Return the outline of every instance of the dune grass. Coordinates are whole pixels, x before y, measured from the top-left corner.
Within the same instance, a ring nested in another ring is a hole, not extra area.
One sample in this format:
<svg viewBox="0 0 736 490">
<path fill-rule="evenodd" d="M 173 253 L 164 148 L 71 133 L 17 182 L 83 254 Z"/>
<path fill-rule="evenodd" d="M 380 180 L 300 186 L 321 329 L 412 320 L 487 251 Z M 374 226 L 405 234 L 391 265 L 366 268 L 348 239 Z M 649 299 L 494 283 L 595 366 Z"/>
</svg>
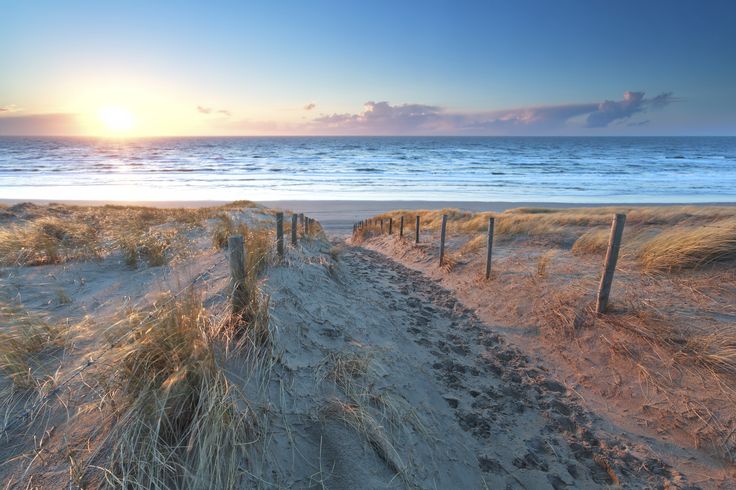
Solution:
<svg viewBox="0 0 736 490">
<path fill-rule="evenodd" d="M 245 448 L 252 436 L 249 417 L 238 402 L 240 395 L 228 381 L 218 361 L 215 333 L 222 329 L 212 323 L 218 321 L 208 315 L 199 296 L 193 291 L 154 312 L 153 319 L 146 329 L 138 332 L 122 350 L 113 366 L 113 371 L 117 411 L 114 424 L 107 437 L 105 475 L 109 484 L 115 487 L 136 488 L 236 488 L 240 480 Z"/>
<path fill-rule="evenodd" d="M 43 206 L 23 204 L 5 208 L 0 227 L 0 265 L 22 266 L 31 265 L 57 264 L 77 260 L 88 260 L 102 257 L 121 249 L 126 263 L 131 266 L 137 266 L 140 258 L 150 265 L 161 265 L 167 262 L 171 254 L 171 245 L 187 230 L 205 225 L 205 221 L 227 210 L 235 210 L 256 206 L 248 201 L 239 201 L 228 205 L 212 208 L 186 208 L 176 209 L 113 205 L 97 206 L 74 206 L 54 204 Z M 171 231 L 161 229 L 166 224 L 180 233 L 176 240 L 171 240 Z"/>
<path fill-rule="evenodd" d="M 27 389 L 35 387 L 39 384 L 39 370 L 43 365 L 43 355 L 63 345 L 63 330 L 59 325 L 48 322 L 39 315 L 28 312 L 19 307 L 3 302 L 0 305 L 0 323 L 3 327 L 0 333 L 0 372 L 9 378 L 15 387 L 21 389 Z"/>
<path fill-rule="evenodd" d="M 639 254 L 640 259 L 645 269 L 650 270 L 665 270 L 698 269 L 719 262 L 736 261 L 736 218 L 732 218 L 718 221 L 710 225 L 698 226 L 677 226 L 664 231 L 647 242 L 642 247 Z"/>
<path fill-rule="evenodd" d="M 232 217 L 224 213 L 217 216 L 218 221 L 213 229 L 212 236 L 213 245 L 217 248 L 227 248 L 228 237 L 235 235 L 243 236 L 245 248 L 245 282 L 239 290 L 241 295 L 237 303 L 243 306 L 240 314 L 232 317 L 230 324 L 235 328 L 232 334 L 240 340 L 256 345 L 261 345 L 267 342 L 269 338 L 268 317 L 268 308 L 269 298 L 262 294 L 258 286 L 259 277 L 273 259 L 273 251 L 275 239 L 275 232 L 267 228 L 260 228 L 250 227 L 243 223 L 235 221 Z"/>
<path fill-rule="evenodd" d="M 554 246 L 571 247 L 574 255 L 605 254 L 609 237 L 611 220 L 614 213 L 621 212 L 628 214 L 621 253 L 638 259 L 643 269 L 649 271 L 672 271 L 701 268 L 717 262 L 733 262 L 736 258 L 736 207 L 694 206 L 670 206 L 628 207 L 617 207 L 544 209 L 540 208 L 517 208 L 498 213 L 485 212 L 473 213 L 455 209 L 429 210 L 398 210 L 376 216 L 384 219 L 391 217 L 395 220 L 405 216 L 405 236 L 412 236 L 414 232 L 414 216 L 420 216 L 421 231 L 437 231 L 440 227 L 443 213 L 448 216 L 448 235 L 466 235 L 468 240 L 458 249 L 461 254 L 471 253 L 483 248 L 489 215 L 495 218 L 494 235 L 499 239 L 517 239 L 534 238 L 543 239 Z M 373 226 L 358 230 L 353 236 L 357 242 L 379 233 L 379 227 Z"/>
</svg>

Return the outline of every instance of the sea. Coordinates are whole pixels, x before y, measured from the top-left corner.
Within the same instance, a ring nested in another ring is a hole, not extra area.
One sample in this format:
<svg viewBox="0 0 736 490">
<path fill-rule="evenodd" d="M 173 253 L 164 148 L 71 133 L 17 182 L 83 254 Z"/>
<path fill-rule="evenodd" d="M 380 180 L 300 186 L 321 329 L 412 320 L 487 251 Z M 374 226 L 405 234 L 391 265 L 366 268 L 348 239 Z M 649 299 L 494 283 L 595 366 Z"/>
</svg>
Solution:
<svg viewBox="0 0 736 490">
<path fill-rule="evenodd" d="M 177 201 L 286 200 L 412 200 L 435 201 L 607 203 L 675 203 L 736 202 L 736 137 L 227 137 L 145 138 L 133 139 L 32 137 L 0 137 L 0 199 L 13 200 Z"/>
</svg>

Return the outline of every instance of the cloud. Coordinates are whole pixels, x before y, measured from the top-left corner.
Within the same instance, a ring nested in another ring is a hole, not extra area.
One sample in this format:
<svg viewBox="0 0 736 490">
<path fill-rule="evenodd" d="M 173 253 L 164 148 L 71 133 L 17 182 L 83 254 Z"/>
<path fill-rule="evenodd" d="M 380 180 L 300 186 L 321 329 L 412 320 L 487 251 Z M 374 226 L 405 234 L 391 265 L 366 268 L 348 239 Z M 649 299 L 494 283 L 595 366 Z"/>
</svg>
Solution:
<svg viewBox="0 0 736 490">
<path fill-rule="evenodd" d="M 551 132 L 582 125 L 588 128 L 604 128 L 614 123 L 620 122 L 651 109 L 661 109 L 676 100 L 670 91 L 647 99 L 644 92 L 626 91 L 622 100 L 528 107 L 484 112 L 450 112 L 438 106 L 418 104 L 392 105 L 387 101 L 378 102 L 370 101 L 364 104 L 363 112 L 323 114 L 312 120 L 310 130 L 314 132 L 368 134 L 530 134 Z"/>
<path fill-rule="evenodd" d="M 0 135 L 13 136 L 36 135 L 61 136 L 80 134 L 81 127 L 76 114 L 60 113 L 53 113 L 51 114 L 17 115 L 0 116 Z"/>
<path fill-rule="evenodd" d="M 0 106 L 0 113 L 10 113 L 19 111 L 22 109 L 18 108 L 15 104 L 9 104 L 11 105 L 4 106 Z"/>
<path fill-rule="evenodd" d="M 312 121 L 327 128 L 340 129 L 349 129 L 353 131 L 372 131 L 409 132 L 424 129 L 430 129 L 434 126 L 443 124 L 443 120 L 453 116 L 444 113 L 440 107 L 428 105 L 416 104 L 390 105 L 387 101 L 379 102 L 369 101 L 364 104 L 364 110 L 357 114 L 342 113 L 344 114 L 321 115 Z"/>
<path fill-rule="evenodd" d="M 586 120 L 586 126 L 593 128 L 603 128 L 616 121 L 627 119 L 636 114 L 644 112 L 651 108 L 660 109 L 675 101 L 672 92 L 666 92 L 658 95 L 653 98 L 647 99 L 644 92 L 640 92 L 626 91 L 622 101 L 611 101 L 607 100 L 599 104 L 597 110 L 589 114 Z"/>
<path fill-rule="evenodd" d="M 212 114 L 221 114 L 229 118 L 232 114 L 231 111 L 223 109 L 215 109 L 211 107 L 204 106 L 198 105 L 196 110 L 201 114 L 207 115 Z"/>
<path fill-rule="evenodd" d="M 316 103 L 310 102 L 303 107 L 305 111 L 310 111 L 316 108 Z"/>
</svg>

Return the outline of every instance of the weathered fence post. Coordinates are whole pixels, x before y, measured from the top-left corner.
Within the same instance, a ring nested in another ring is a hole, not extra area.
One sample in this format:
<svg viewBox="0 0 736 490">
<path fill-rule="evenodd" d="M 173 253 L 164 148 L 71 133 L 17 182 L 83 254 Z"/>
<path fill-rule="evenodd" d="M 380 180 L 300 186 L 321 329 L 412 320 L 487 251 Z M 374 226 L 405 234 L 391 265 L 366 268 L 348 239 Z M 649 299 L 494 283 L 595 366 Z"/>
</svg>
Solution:
<svg viewBox="0 0 736 490">
<path fill-rule="evenodd" d="M 440 266 L 442 266 L 444 262 L 445 242 L 446 234 L 446 230 L 447 216 L 446 214 L 442 216 L 441 228 L 440 245 Z"/>
<path fill-rule="evenodd" d="M 404 230 L 404 216 L 401 216 L 400 219 L 400 235 L 399 233 L 400 238 L 403 238 Z"/>
<path fill-rule="evenodd" d="M 415 244 L 419 244 L 420 228 L 420 216 L 418 215 L 416 216 L 415 233 Z"/>
<path fill-rule="evenodd" d="M 392 233 L 392 217 L 390 217 L 388 223 L 388 234 L 391 235 Z"/>
<path fill-rule="evenodd" d="M 232 292 L 231 293 L 232 312 L 234 316 L 239 316 L 242 312 L 245 305 L 245 253 L 243 237 L 239 235 L 228 237 L 229 262 Z"/>
<path fill-rule="evenodd" d="M 607 307 L 611 287 L 617 261 L 623 233 L 626 216 L 625 214 L 615 214 L 612 222 L 611 231 L 604 266 L 603 274 L 601 279 L 597 296 L 596 307 L 596 313 L 601 314 L 605 312 Z"/>
<path fill-rule="evenodd" d="M 307 236 L 309 235 L 309 224 L 310 218 L 306 217 L 305 216 L 304 223 L 304 235 Z"/>
<path fill-rule="evenodd" d="M 487 252 L 486 261 L 485 278 L 489 280 L 491 273 L 491 269 L 492 249 L 493 245 L 494 225 L 494 217 L 489 217 L 488 229 L 487 236 Z"/>
<path fill-rule="evenodd" d="M 292 245 L 296 246 L 297 242 L 297 218 L 298 220 L 297 214 L 292 214 L 291 225 L 291 241 Z"/>
<path fill-rule="evenodd" d="M 284 213 L 280 212 L 276 214 L 276 219 L 277 251 L 279 256 L 283 256 L 284 252 L 283 227 L 283 223 Z"/>
<path fill-rule="evenodd" d="M 384 219 L 381 218 L 380 221 L 380 229 L 382 235 L 384 231 Z"/>
</svg>

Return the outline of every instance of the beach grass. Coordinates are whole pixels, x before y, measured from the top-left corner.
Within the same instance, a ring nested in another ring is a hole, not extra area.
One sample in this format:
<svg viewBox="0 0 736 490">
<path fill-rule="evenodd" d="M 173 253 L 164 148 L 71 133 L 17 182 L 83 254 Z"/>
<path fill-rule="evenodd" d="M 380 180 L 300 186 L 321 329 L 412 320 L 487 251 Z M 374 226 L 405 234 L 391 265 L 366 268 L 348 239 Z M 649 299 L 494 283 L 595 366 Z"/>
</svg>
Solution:
<svg viewBox="0 0 736 490">
<path fill-rule="evenodd" d="M 76 206 L 60 204 L 41 206 L 25 203 L 4 209 L 3 225 L 0 229 L 0 265 L 19 266 L 58 264 L 71 261 L 99 259 L 119 250 L 126 264 L 134 268 L 142 260 L 151 266 L 164 265 L 183 248 L 174 250 L 171 244 L 182 243 L 184 234 L 193 228 L 204 226 L 207 221 L 225 212 L 255 207 L 251 201 L 238 201 L 233 203 L 212 208 L 178 208 L 174 209 L 137 206 L 108 205 L 102 206 Z"/>
<path fill-rule="evenodd" d="M 167 488 L 235 488 L 241 477 L 240 464 L 251 435 L 250 420 L 237 401 L 240 395 L 227 379 L 217 357 L 217 340 L 211 333 L 222 330 L 211 323 L 218 321 L 208 314 L 198 293 L 193 290 L 172 302 L 163 297 L 159 304 L 165 305 L 145 313 L 151 320 L 145 329 L 137 332 L 117 355 L 112 374 L 114 378 L 112 394 L 117 402 L 117 414 L 107 439 L 105 474 L 108 483 L 117 487 Z M 134 321 L 145 312 L 133 315 Z"/>
<path fill-rule="evenodd" d="M 467 239 L 459 249 L 461 253 L 470 253 L 484 247 L 489 217 L 494 217 L 494 235 L 499 239 L 533 239 L 544 240 L 555 246 L 571 247 L 573 254 L 605 254 L 609 237 L 611 220 L 614 213 L 628 214 L 621 253 L 636 257 L 644 269 L 653 272 L 703 268 L 717 262 L 733 262 L 736 258 L 736 207 L 719 206 L 669 206 L 629 207 L 612 207 L 547 209 L 543 208 L 515 208 L 500 213 L 484 212 L 475 213 L 454 209 L 428 210 L 399 210 L 377 215 L 377 219 L 405 217 L 406 229 L 412 235 L 415 228 L 414 216 L 420 216 L 420 231 L 439 231 L 443 215 L 448 215 L 448 235 L 463 236 Z M 357 241 L 378 233 L 378 226 L 359 229 L 354 236 Z"/>
<path fill-rule="evenodd" d="M 0 305 L 0 323 L 3 327 L 0 331 L 0 372 L 9 378 L 17 389 L 26 389 L 36 387 L 39 383 L 39 369 L 44 363 L 43 355 L 62 346 L 64 340 L 62 326 L 44 319 L 41 315 L 32 313 L 18 306 L 2 301 Z"/>
</svg>

